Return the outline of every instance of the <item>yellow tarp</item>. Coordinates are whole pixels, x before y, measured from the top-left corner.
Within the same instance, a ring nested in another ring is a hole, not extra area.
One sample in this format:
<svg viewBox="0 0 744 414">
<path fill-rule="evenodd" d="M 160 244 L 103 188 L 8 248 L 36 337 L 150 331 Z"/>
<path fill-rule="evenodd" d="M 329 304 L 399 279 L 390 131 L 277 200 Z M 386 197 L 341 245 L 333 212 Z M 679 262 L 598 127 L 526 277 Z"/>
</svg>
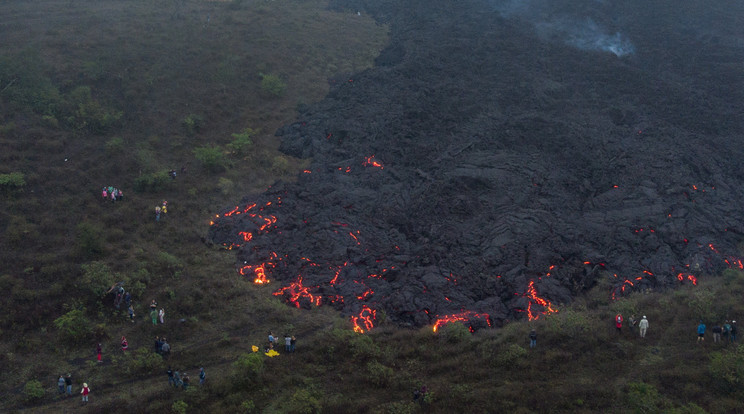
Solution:
<svg viewBox="0 0 744 414">
<path fill-rule="evenodd" d="M 259 351 L 259 347 L 254 345 L 252 346 L 252 350 L 254 353 Z"/>
<path fill-rule="evenodd" d="M 267 356 L 272 357 L 280 355 L 278 352 L 272 349 L 268 352 L 264 354 Z"/>
</svg>

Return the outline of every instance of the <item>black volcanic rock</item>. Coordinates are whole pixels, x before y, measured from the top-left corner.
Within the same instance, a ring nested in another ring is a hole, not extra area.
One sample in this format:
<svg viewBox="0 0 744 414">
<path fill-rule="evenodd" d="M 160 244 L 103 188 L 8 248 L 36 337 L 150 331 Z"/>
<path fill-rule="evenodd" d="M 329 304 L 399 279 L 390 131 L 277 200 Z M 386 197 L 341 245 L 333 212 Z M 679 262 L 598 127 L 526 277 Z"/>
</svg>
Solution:
<svg viewBox="0 0 744 414">
<path fill-rule="evenodd" d="M 544 35 L 546 24 L 524 14 L 504 13 L 505 2 L 458 1 L 332 2 L 333 7 L 374 13 L 391 24 L 391 45 L 381 53 L 375 68 L 334 81 L 329 96 L 300 115 L 300 121 L 277 130 L 284 153 L 299 157 L 312 157 L 312 166 L 294 183 L 278 183 L 261 196 L 246 198 L 215 220 L 209 235 L 214 243 L 237 248 L 238 269 L 250 279 L 267 277 L 278 295 L 299 307 L 334 305 L 365 331 L 381 313 L 397 324 L 422 326 L 443 318 L 466 320 L 474 329 L 521 317 L 534 318 L 552 312 L 605 277 L 612 285 L 608 297 L 639 289 L 672 287 L 729 267 L 741 267 L 737 246 L 742 240 L 742 73 L 732 71 L 729 56 L 741 52 L 741 43 L 721 43 L 662 27 L 655 33 L 625 4 L 615 20 L 635 46 L 634 54 L 619 57 L 608 51 L 579 49 L 570 39 L 562 41 L 563 30 Z M 669 47 L 686 60 L 676 71 L 664 66 Z M 728 35 L 736 20 L 722 22 L 718 30 Z M 560 8 L 562 22 L 572 15 Z M 654 35 L 668 34 L 661 43 Z M 716 57 L 703 62 L 695 57 Z"/>
</svg>

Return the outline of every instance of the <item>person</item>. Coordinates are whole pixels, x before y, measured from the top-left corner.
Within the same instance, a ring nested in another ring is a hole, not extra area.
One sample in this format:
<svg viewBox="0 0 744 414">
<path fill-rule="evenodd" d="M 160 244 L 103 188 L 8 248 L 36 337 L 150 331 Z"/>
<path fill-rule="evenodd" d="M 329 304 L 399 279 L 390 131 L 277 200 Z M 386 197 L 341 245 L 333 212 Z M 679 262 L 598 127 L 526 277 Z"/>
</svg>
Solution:
<svg viewBox="0 0 744 414">
<path fill-rule="evenodd" d="M 176 179 L 177 174 L 176 170 L 173 169 L 169 171 L 169 175 L 173 178 L 171 179 Z"/>
<path fill-rule="evenodd" d="M 171 349 L 169 344 L 167 342 L 165 337 L 162 338 L 161 352 L 162 356 L 167 359 L 169 355 Z"/>
<path fill-rule="evenodd" d="M 156 222 L 159 222 L 160 220 L 161 212 L 161 208 L 160 206 L 156 206 L 155 209 L 155 216 Z"/>
<path fill-rule="evenodd" d="M 291 337 L 290 348 L 290 352 L 295 352 L 296 339 L 295 336 L 293 336 Z"/>
<path fill-rule="evenodd" d="M 128 342 L 124 335 L 123 337 L 122 335 L 121 342 L 121 347 L 122 351 L 127 351 L 128 349 Z"/>
<path fill-rule="evenodd" d="M 730 334 L 731 342 L 736 342 L 737 330 L 736 322 L 737 321 L 733 320 L 731 326 Z"/>
<path fill-rule="evenodd" d="M 104 201 L 106 201 L 108 197 L 107 188 L 105 187 L 103 187 L 102 192 L 102 197 Z"/>
<path fill-rule="evenodd" d="M 183 383 L 179 372 L 176 370 L 174 373 L 174 386 L 177 388 L 181 387 Z"/>
<path fill-rule="evenodd" d="M 124 299 L 125 303 L 127 306 L 127 307 L 131 306 L 131 296 L 130 292 L 125 292 Z"/>
<path fill-rule="evenodd" d="M 64 394 L 65 390 L 65 386 L 66 384 L 65 379 L 63 375 L 60 375 L 59 379 L 58 380 L 58 384 L 59 392 L 60 394 Z"/>
<path fill-rule="evenodd" d="M 163 308 L 161 308 L 158 313 L 159 321 L 162 324 L 164 324 L 164 315 L 165 313 Z"/>
<path fill-rule="evenodd" d="M 621 330 L 622 326 L 623 318 L 621 314 L 617 314 L 615 318 L 615 324 L 618 334 L 621 334 Z"/>
<path fill-rule="evenodd" d="M 424 405 L 426 401 L 426 395 L 428 391 L 427 387 L 425 385 L 421 387 L 420 393 L 420 397 L 419 402 L 420 400 L 421 405 Z"/>
<path fill-rule="evenodd" d="M 730 334 L 731 326 L 730 321 L 726 320 L 722 327 L 722 338 L 728 343 L 730 343 Z"/>
<path fill-rule="evenodd" d="M 285 352 L 291 352 L 291 336 L 285 334 Z"/>
<path fill-rule="evenodd" d="M 102 362 L 102 344 L 100 343 L 99 342 L 96 348 L 97 360 L 98 364 Z"/>
<path fill-rule="evenodd" d="M 175 386 L 175 380 L 173 371 L 171 367 L 169 366 L 167 371 L 168 381 L 169 385 Z"/>
<path fill-rule="evenodd" d="M 270 331 L 268 335 L 268 340 L 269 344 L 271 344 L 273 349 L 273 345 L 276 341 L 276 337 L 274 337 L 272 332 Z"/>
<path fill-rule="evenodd" d="M 158 336 L 156 336 L 155 341 L 155 352 L 157 353 L 161 353 L 162 351 L 162 347 L 163 343 L 162 339 Z"/>
<path fill-rule="evenodd" d="M 69 372 L 65 378 L 65 382 L 67 390 L 67 394 L 70 396 L 72 396 L 72 380 L 71 375 Z"/>
<path fill-rule="evenodd" d="M 88 402 L 88 396 L 91 390 L 89 388 L 87 383 L 83 383 L 83 386 L 81 391 L 82 397 L 82 401 L 86 403 Z"/>
<path fill-rule="evenodd" d="M 199 379 L 199 383 L 200 385 L 204 385 L 206 378 L 206 374 L 203 367 L 200 368 Z"/>
<path fill-rule="evenodd" d="M 698 338 L 697 342 L 703 342 L 706 328 L 706 326 L 701 319 L 700 322 L 697 328 Z"/>
<path fill-rule="evenodd" d="M 536 346 L 537 335 L 535 329 L 532 329 L 529 335 L 530 343 L 530 348 L 535 348 Z"/>
<path fill-rule="evenodd" d="M 152 309 L 151 307 L 150 316 L 151 320 L 153 325 L 157 325 L 158 312 L 156 309 Z"/>
<path fill-rule="evenodd" d="M 187 390 L 190 383 L 190 379 L 187 373 L 184 372 L 183 374 L 182 381 L 182 386 L 183 390 Z"/>
<path fill-rule="evenodd" d="M 167 214 L 167 201 L 164 200 L 162 203 L 162 207 L 161 210 L 163 214 Z"/>
<path fill-rule="evenodd" d="M 647 329 L 649 325 L 646 315 L 645 317 L 645 314 L 639 323 L 639 330 L 640 336 L 641 338 L 645 338 L 647 330 Z"/>
<path fill-rule="evenodd" d="M 418 388 L 415 388 L 413 392 L 413 402 L 416 403 L 417 403 L 420 397 L 420 392 Z"/>
<path fill-rule="evenodd" d="M 631 315 L 631 316 L 628 321 L 629 328 L 631 333 L 633 333 L 635 328 L 636 323 L 637 323 L 635 315 Z"/>
<path fill-rule="evenodd" d="M 135 321 L 134 319 L 135 317 L 135 313 L 132 305 L 130 305 L 128 309 L 129 316 L 132 323 L 136 322 Z"/>
<path fill-rule="evenodd" d="M 711 330 L 713 334 L 713 339 L 715 344 L 721 340 L 721 335 L 723 331 L 723 328 L 719 325 L 714 325 Z"/>
</svg>

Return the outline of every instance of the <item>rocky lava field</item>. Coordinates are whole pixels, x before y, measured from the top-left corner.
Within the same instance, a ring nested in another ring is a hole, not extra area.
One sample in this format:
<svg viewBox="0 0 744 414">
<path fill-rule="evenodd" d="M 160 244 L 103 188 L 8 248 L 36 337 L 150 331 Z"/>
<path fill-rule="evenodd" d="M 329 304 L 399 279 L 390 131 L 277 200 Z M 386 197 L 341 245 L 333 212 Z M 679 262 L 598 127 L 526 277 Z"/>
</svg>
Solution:
<svg viewBox="0 0 744 414">
<path fill-rule="evenodd" d="M 294 183 L 277 183 L 262 194 L 252 194 L 215 215 L 209 234 L 209 242 L 237 251 L 237 271 L 298 307 L 331 306 L 349 316 L 357 332 L 372 329 L 382 318 L 402 326 L 440 325 L 463 320 L 473 329 L 495 326 L 516 318 L 542 318 L 601 282 L 607 286 L 608 300 L 631 291 L 674 288 L 730 267 L 743 268 L 738 246 L 742 239 L 742 110 L 744 33 L 736 22 L 743 6 L 682 1 L 668 6 L 640 2 L 409 1 L 333 1 L 330 6 L 351 13 L 370 13 L 391 27 L 391 44 L 380 54 L 373 69 L 331 79 L 332 90 L 324 100 L 303 108 L 297 122 L 277 130 L 284 153 L 313 160 Z"/>
</svg>

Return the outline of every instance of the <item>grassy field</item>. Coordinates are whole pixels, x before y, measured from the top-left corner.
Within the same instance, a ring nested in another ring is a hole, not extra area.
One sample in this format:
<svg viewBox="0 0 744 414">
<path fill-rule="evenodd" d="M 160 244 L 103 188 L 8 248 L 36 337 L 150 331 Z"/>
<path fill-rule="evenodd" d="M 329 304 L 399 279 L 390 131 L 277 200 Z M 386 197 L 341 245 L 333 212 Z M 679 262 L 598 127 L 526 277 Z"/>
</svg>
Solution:
<svg viewBox="0 0 744 414">
<path fill-rule="evenodd" d="M 299 310 L 279 302 L 270 286 L 257 286 L 236 274 L 233 255 L 203 243 L 212 216 L 245 196 L 261 192 L 277 180 L 293 180 L 305 163 L 279 153 L 274 130 L 295 120 L 297 107 L 322 99 L 328 89 L 328 78 L 367 69 L 387 41 L 387 29 L 364 15 L 331 12 L 323 0 L 267 1 L 63 1 L 6 1 L 0 4 L 0 126 L 1 258 L 0 352 L 2 412 L 203 412 L 218 413 L 613 412 L 724 413 L 743 412 L 744 349 L 733 344 L 696 343 L 695 328 L 700 318 L 711 324 L 743 315 L 744 273 L 730 270 L 672 292 L 646 292 L 611 301 L 606 286 L 599 286 L 550 317 L 471 334 L 463 324 L 449 324 L 434 334 L 431 328 L 401 329 L 384 322 L 368 334 L 359 335 L 329 307 Z M 297 336 L 297 352 L 269 358 L 251 352 L 252 345 L 264 346 L 268 332 Z M 627 329 L 619 336 L 611 325 L 615 313 L 648 315 L 651 327 L 645 341 Z M 105 290 L 120 280 L 132 294 L 136 317 L 132 324 L 124 309 L 116 310 Z M 89 405 L 56 394 L 57 377 L 71 372 L 76 396 L 84 380 L 92 389 Z M 192 387 L 186 391 L 169 388 L 165 372 L 168 366 L 191 375 Z M 153 298 L 166 311 L 165 324 L 154 326 L 148 321 L 148 305 Z M 166 336 L 174 350 L 166 361 L 152 351 L 155 336 Z M 102 201 L 100 187 L 111 185 L 124 190 L 124 201 Z M 153 208 L 167 199 L 169 212 L 156 224 Z M 538 333 L 538 348 L 529 349 L 527 334 L 534 327 Z M 428 388 L 422 403 L 413 403 L 413 389 Z M 207 385 L 198 387 L 199 366 L 207 370 Z M 94 349 L 103 343 L 103 363 L 96 363 Z M 119 350 L 120 336 L 129 338 L 129 352 Z"/>
</svg>

